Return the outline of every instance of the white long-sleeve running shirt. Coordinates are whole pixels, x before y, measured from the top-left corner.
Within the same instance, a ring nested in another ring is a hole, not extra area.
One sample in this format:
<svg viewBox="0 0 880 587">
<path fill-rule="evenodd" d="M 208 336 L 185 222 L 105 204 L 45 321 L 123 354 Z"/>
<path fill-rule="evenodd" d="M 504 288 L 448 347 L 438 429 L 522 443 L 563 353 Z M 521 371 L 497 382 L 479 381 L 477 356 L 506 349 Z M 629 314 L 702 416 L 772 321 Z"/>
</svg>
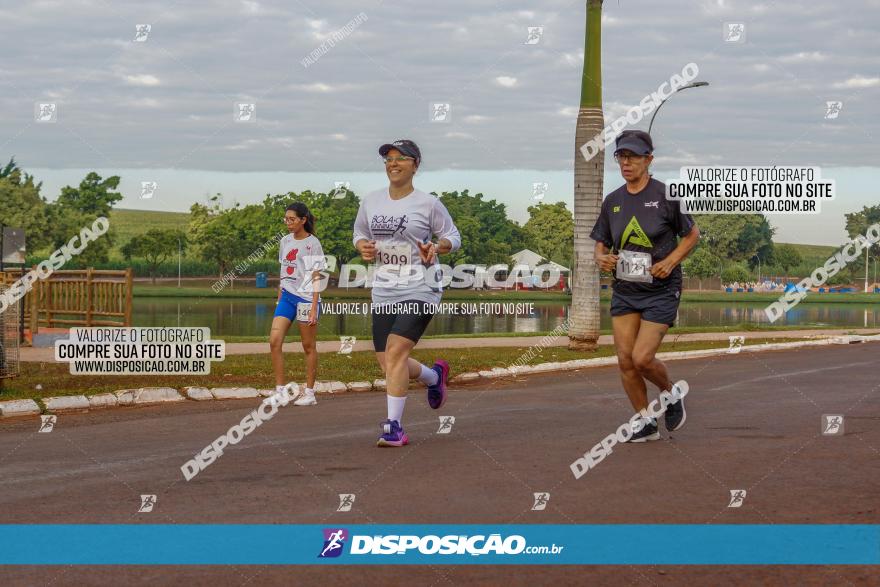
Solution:
<svg viewBox="0 0 880 587">
<path fill-rule="evenodd" d="M 399 200 L 392 199 L 387 187 L 367 194 L 361 201 L 353 232 L 353 242 L 355 246 L 360 239 L 375 240 L 377 249 L 376 263 L 378 267 L 372 288 L 372 300 L 374 304 L 396 303 L 408 300 L 439 304 L 441 299 L 440 271 L 422 266 L 418 245 L 435 237 L 448 239 L 452 246 L 452 252 L 461 247 L 461 236 L 447 209 L 438 198 L 417 189 Z M 435 258 L 433 265 L 438 266 L 440 261 Z"/>
</svg>

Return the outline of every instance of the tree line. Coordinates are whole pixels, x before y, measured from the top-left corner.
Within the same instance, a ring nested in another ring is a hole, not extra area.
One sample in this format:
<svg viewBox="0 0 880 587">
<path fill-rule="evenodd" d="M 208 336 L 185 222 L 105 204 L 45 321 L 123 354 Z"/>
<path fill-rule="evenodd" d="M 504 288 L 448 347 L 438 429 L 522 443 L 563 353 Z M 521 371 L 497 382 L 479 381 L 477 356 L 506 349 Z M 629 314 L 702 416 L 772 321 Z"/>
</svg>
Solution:
<svg viewBox="0 0 880 587">
<path fill-rule="evenodd" d="M 326 253 L 334 255 L 340 263 L 359 262 L 351 242 L 351 232 L 361 199 L 349 189 L 326 192 L 307 191 L 267 195 L 258 204 L 223 206 L 221 194 L 191 206 L 185 230 L 143 227 L 143 231 L 122 243 L 111 221 L 110 231 L 71 262 L 71 266 L 115 267 L 121 264 L 113 255 L 121 256 L 125 264 L 136 267 L 138 273 L 153 277 L 177 271 L 176 258 L 179 250 L 185 252 L 189 267 L 186 274 L 226 275 L 235 265 L 261 251 L 261 262 L 251 264 L 247 272 L 277 268 L 275 253 L 263 245 L 286 231 L 283 219 L 286 206 L 296 200 L 305 203 L 316 217 L 316 233 Z M 511 255 L 523 249 L 531 249 L 546 259 L 570 268 L 573 264 L 573 215 L 564 202 L 536 203 L 528 208 L 529 219 L 522 225 L 508 218 L 506 205 L 466 190 L 434 193 L 449 210 L 462 235 L 462 248 L 444 259 L 448 264 L 467 263 L 482 264 L 511 263 Z M 29 252 L 57 248 L 98 216 L 111 216 L 113 206 L 123 198 L 118 191 L 120 176 L 103 177 L 90 171 L 77 187 L 65 186 L 51 203 L 40 193 L 42 184 L 11 160 L 0 171 L 0 223 L 25 230 Z M 763 275 L 806 275 L 825 259 L 805 258 L 795 247 L 773 243 L 774 230 L 763 215 L 695 215 L 704 238 L 682 267 L 686 275 L 699 278 L 721 277 L 724 282 L 756 280 L 758 265 Z M 851 237 L 862 234 L 869 225 L 880 220 L 880 204 L 846 215 L 846 229 Z M 835 277 L 835 284 L 852 281 L 858 269 L 850 266 Z"/>
</svg>

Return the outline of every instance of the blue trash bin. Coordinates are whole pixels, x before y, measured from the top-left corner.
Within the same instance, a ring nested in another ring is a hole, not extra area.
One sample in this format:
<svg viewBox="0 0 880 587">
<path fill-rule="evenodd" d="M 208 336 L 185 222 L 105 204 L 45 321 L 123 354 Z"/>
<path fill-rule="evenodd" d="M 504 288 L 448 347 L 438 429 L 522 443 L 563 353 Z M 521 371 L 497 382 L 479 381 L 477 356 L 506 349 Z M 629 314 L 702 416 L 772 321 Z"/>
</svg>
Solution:
<svg viewBox="0 0 880 587">
<path fill-rule="evenodd" d="M 268 284 L 268 276 L 266 272 L 256 272 L 256 288 L 267 288 Z"/>
</svg>

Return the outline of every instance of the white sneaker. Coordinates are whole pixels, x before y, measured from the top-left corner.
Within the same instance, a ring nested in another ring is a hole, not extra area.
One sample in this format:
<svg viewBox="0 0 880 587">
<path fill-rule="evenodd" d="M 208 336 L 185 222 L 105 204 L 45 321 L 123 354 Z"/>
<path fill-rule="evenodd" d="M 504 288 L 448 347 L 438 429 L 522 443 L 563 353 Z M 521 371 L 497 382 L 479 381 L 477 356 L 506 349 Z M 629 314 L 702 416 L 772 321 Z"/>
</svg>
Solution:
<svg viewBox="0 0 880 587">
<path fill-rule="evenodd" d="M 291 382 L 286 385 L 280 390 L 276 387 L 276 394 L 280 396 L 286 390 L 287 394 L 289 397 L 289 401 L 297 400 L 305 393 L 304 388 L 300 387 L 297 383 Z"/>
<path fill-rule="evenodd" d="M 303 406 L 316 405 L 317 402 L 314 394 L 303 393 L 302 397 L 295 401 L 293 405 L 299 406 Z"/>
</svg>

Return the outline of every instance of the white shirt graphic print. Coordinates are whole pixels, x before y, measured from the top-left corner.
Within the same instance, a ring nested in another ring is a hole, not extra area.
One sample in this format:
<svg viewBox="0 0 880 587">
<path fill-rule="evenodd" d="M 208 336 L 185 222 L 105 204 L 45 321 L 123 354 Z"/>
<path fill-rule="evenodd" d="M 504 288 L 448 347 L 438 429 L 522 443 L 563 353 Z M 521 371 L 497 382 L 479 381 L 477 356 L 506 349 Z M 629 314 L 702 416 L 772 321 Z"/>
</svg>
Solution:
<svg viewBox="0 0 880 587">
<path fill-rule="evenodd" d="M 301 240 L 296 240 L 291 233 L 281 239 L 279 248 L 280 278 L 281 287 L 287 292 L 311 302 L 312 294 L 319 285 L 313 279 L 313 272 L 326 270 L 326 261 L 320 241 L 313 235 Z"/>
<path fill-rule="evenodd" d="M 440 272 L 423 266 L 420 258 L 418 245 L 434 238 L 445 238 L 451 243 L 453 252 L 461 247 L 461 237 L 447 209 L 438 198 L 417 189 L 402 199 L 392 200 L 387 187 L 365 195 L 360 205 L 354 228 L 353 241 L 355 245 L 360 239 L 375 240 L 378 251 L 376 263 L 380 268 L 376 273 L 372 287 L 372 301 L 376 304 L 393 303 L 412 300 L 428 303 L 440 303 L 442 288 L 439 282 Z M 439 261 L 435 258 L 434 265 L 439 265 Z"/>
</svg>

